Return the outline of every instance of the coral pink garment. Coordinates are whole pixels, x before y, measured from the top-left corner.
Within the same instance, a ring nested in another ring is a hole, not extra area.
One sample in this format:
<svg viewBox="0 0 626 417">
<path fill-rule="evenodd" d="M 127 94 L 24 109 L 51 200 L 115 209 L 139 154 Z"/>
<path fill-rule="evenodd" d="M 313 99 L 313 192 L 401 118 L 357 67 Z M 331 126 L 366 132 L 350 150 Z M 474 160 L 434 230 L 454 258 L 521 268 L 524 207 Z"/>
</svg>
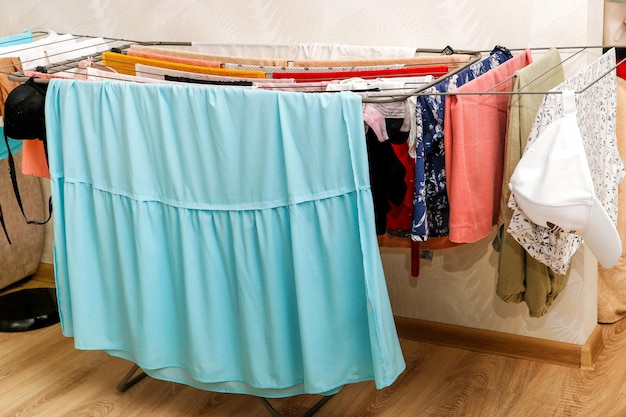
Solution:
<svg viewBox="0 0 626 417">
<path fill-rule="evenodd" d="M 23 140 L 22 157 L 22 174 L 29 175 L 45 178 L 50 178 L 50 175 L 44 148 L 42 140 Z"/>
<path fill-rule="evenodd" d="M 508 94 L 488 94 L 453 95 L 447 96 L 444 118 L 444 138 L 447 185 L 450 209 L 449 226 L 449 240 L 458 243 L 469 243 L 477 241 L 489 235 L 498 220 L 502 184 L 504 145 L 507 122 Z M 531 50 L 527 50 L 495 68 L 458 88 L 456 93 L 479 92 L 510 92 L 514 73 L 532 62 Z"/>
</svg>

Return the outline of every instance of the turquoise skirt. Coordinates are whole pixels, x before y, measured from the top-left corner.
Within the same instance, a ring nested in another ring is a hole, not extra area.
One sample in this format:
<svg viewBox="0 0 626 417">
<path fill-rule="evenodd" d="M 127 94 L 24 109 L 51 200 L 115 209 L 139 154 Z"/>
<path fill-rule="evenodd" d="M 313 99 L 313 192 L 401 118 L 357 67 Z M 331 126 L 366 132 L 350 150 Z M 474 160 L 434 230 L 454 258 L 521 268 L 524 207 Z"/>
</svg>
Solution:
<svg viewBox="0 0 626 417">
<path fill-rule="evenodd" d="M 390 385 L 405 368 L 393 319 L 377 243 L 360 97 L 352 93 L 316 94 L 174 84 L 144 84 L 114 81 L 97 82 L 51 79 L 46 98 L 46 116 L 50 172 L 54 210 L 54 258 L 58 298 L 63 334 L 73 338 L 77 349 L 102 350 L 136 363 L 150 376 L 203 389 L 271 397 L 334 393 L 346 384 L 373 379 L 379 389 Z"/>
</svg>

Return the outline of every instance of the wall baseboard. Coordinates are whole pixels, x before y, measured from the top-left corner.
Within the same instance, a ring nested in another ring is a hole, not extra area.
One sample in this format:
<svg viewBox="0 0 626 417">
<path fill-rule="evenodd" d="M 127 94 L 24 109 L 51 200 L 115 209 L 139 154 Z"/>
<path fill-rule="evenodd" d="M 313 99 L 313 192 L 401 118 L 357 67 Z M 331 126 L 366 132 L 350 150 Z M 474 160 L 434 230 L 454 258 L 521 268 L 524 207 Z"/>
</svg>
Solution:
<svg viewBox="0 0 626 417">
<path fill-rule="evenodd" d="M 596 360 L 604 348 L 604 343 L 601 326 L 598 324 L 584 345 L 580 345 L 506 333 L 488 330 L 472 328 L 398 316 L 394 316 L 398 333 L 401 338 L 473 351 L 493 354 L 589 370 L 593 369 Z"/>
</svg>

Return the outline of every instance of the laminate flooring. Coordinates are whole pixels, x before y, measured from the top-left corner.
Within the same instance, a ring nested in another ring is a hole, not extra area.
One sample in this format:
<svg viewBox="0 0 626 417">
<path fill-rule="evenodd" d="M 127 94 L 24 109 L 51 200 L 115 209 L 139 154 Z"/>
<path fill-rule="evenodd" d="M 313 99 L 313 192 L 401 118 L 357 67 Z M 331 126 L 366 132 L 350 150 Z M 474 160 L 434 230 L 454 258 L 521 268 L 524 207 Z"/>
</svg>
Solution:
<svg viewBox="0 0 626 417">
<path fill-rule="evenodd" d="M 373 381 L 347 385 L 316 413 L 315 417 L 439 417 L 443 416 L 496 417 L 540 417 L 547 416 L 626 417 L 626 320 L 602 327 L 606 345 L 591 371 L 456 349 L 406 340 L 400 340 L 408 368 L 391 387 L 376 390 Z M 26 332 L 0 333 L 0 417 L 58 416 L 79 417 L 272 417 L 259 398 L 245 395 L 216 393 L 146 377 L 125 392 L 119 392 L 116 387 L 133 364 L 100 351 L 79 351 L 74 348 L 72 338 L 63 337 L 59 323 L 45 328 Z M 300 417 L 321 397 L 313 395 L 268 400 L 283 417 Z M 37 274 L 30 280 L 9 290 L 27 286 L 53 286 L 53 281 L 50 269 Z"/>
</svg>

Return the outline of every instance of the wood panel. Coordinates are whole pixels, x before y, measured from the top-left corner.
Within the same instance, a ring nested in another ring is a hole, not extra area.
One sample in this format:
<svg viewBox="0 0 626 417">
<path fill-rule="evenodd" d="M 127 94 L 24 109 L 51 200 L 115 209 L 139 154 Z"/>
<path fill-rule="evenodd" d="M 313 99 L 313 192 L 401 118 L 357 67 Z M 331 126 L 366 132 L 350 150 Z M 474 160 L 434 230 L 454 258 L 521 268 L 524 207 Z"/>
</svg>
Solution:
<svg viewBox="0 0 626 417">
<path fill-rule="evenodd" d="M 475 351 L 543 362 L 564 366 L 588 369 L 592 369 L 595 361 L 603 349 L 602 331 L 599 324 L 585 345 L 579 345 L 524 336 L 481 329 L 471 328 L 404 317 L 396 316 L 395 320 L 400 337 L 413 340 Z"/>
</svg>

